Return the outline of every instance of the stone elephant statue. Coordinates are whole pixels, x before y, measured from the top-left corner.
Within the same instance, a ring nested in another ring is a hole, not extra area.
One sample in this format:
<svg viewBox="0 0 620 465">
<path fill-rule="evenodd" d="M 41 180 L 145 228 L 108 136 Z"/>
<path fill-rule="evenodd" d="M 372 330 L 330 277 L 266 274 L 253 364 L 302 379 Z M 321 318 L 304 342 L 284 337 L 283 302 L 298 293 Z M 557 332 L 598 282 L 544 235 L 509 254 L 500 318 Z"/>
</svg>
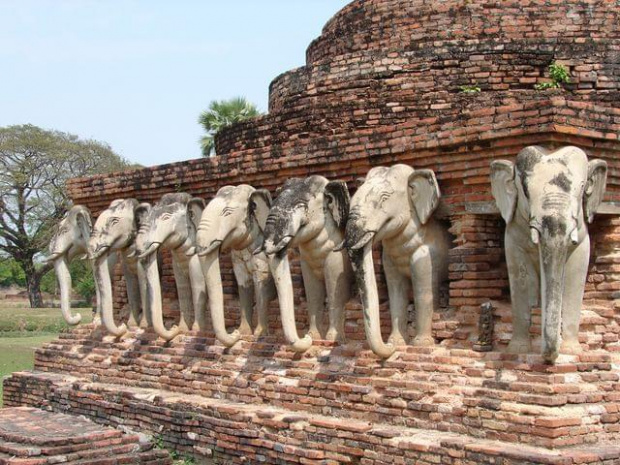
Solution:
<svg viewBox="0 0 620 465">
<path fill-rule="evenodd" d="M 324 308 L 327 303 L 329 318 L 329 326 L 324 339 L 344 342 L 344 307 L 351 294 L 352 273 L 350 264 L 344 251 L 333 251 L 343 240 L 350 199 L 346 184 L 340 181 L 329 181 L 321 176 L 311 176 L 307 178 L 292 178 L 285 183 L 270 210 L 265 227 L 265 238 L 262 250 L 267 254 L 271 271 L 275 281 L 280 305 L 282 321 L 285 337 L 295 351 L 306 351 L 312 344 L 313 338 L 321 338 L 322 323 Z M 293 296 L 293 289 L 287 252 L 288 248 L 297 246 L 300 250 L 302 273 L 309 316 L 309 333 L 302 339 L 297 335 Z"/>
<path fill-rule="evenodd" d="M 413 287 L 416 320 L 415 324 L 416 334 L 413 344 L 419 346 L 434 345 L 431 329 L 433 312 L 438 306 L 439 283 L 447 279 L 448 267 L 447 257 L 451 239 L 446 229 L 431 217 L 439 202 L 440 192 L 434 173 L 428 169 L 416 170 L 401 163 L 390 167 L 378 167 L 370 170 L 365 180 L 353 197 L 347 223 L 344 246 L 348 250 L 364 310 L 365 330 L 370 347 L 379 357 L 388 358 L 395 350 L 395 346 L 405 344 L 407 331 L 407 309 L 410 291 Z M 387 284 L 392 325 L 392 332 L 386 345 L 383 341 L 380 329 L 379 302 L 372 253 L 373 243 L 381 241 L 383 248 L 382 260 Z"/>
<path fill-rule="evenodd" d="M 69 263 L 76 258 L 86 257 L 88 244 L 91 235 L 92 221 L 90 212 L 85 206 L 75 205 L 70 209 L 59 223 L 49 245 L 49 255 L 45 261 L 53 262 L 60 289 L 62 314 L 66 322 L 71 325 L 77 325 L 81 320 L 81 314 L 71 314 L 71 303 L 72 281 L 69 269 Z"/>
<path fill-rule="evenodd" d="M 580 313 L 589 261 L 590 241 L 586 223 L 592 222 L 595 211 L 601 202 L 606 188 L 607 163 L 601 160 L 588 161 L 586 154 L 577 147 L 565 147 L 551 153 L 541 147 L 530 146 L 519 153 L 514 164 L 504 160 L 494 161 L 491 165 L 492 192 L 502 216 L 506 222 L 505 245 L 512 303 L 513 333 L 508 349 L 512 353 L 532 351 L 529 332 L 531 321 L 531 307 L 542 301 L 542 354 L 546 362 L 553 363 L 560 352 L 575 352 L 580 350 L 578 335 Z"/>
<path fill-rule="evenodd" d="M 149 311 L 154 331 L 167 342 L 183 332 L 188 332 L 190 328 L 199 331 L 206 331 L 206 295 L 205 282 L 198 257 L 186 254 L 195 247 L 196 233 L 195 225 L 201 216 L 205 201 L 185 193 L 171 193 L 165 195 L 153 206 L 146 204 L 139 205 L 136 210 L 139 227 L 135 242 L 136 253 L 144 269 L 149 307 Z M 163 320 L 160 275 L 157 260 L 157 252 L 161 247 L 171 250 L 173 267 L 181 316 L 178 325 L 166 330 Z"/>
<path fill-rule="evenodd" d="M 258 323 L 253 333 L 257 337 L 268 333 L 268 303 L 276 297 L 273 280 L 270 275 L 266 257 L 263 252 L 255 255 L 252 253 L 263 244 L 263 231 L 271 203 L 271 197 L 268 191 L 261 189 L 257 190 L 248 185 L 222 187 L 204 210 L 198 227 L 196 252 L 200 258 L 207 287 L 212 321 L 217 339 L 227 347 L 234 345 L 242 335 L 252 335 L 251 324 L 254 304 L 258 314 Z M 241 322 L 239 328 L 230 335 L 227 331 L 225 325 L 223 292 L 219 261 L 220 253 L 231 250 L 233 269 L 238 286 L 241 311 Z"/>
<path fill-rule="evenodd" d="M 147 311 L 141 311 L 147 308 L 146 286 L 142 267 L 138 265 L 138 260 L 135 256 L 135 247 L 134 240 L 136 236 L 138 227 L 135 212 L 139 205 L 136 199 L 117 199 L 111 203 L 109 208 L 101 213 L 95 222 L 88 245 L 88 255 L 92 262 L 102 322 L 108 332 L 118 338 L 127 332 L 128 327 L 147 326 Z M 130 313 L 128 323 L 117 326 L 114 320 L 111 275 L 112 271 L 110 257 L 115 254 L 119 254 L 122 261 Z"/>
</svg>

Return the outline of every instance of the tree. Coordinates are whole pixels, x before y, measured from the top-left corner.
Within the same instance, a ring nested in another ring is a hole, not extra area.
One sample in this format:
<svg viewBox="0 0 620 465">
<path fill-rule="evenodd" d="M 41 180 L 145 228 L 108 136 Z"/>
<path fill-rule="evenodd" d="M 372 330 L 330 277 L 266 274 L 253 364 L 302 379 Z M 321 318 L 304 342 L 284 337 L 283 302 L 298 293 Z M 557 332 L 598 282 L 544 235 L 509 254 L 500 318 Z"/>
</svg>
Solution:
<svg viewBox="0 0 620 465">
<path fill-rule="evenodd" d="M 238 97 L 229 100 L 213 101 L 209 104 L 209 108 L 200 114 L 198 121 L 203 127 L 207 133 L 200 141 L 203 156 L 207 157 L 215 154 L 215 147 L 214 138 L 222 129 L 235 123 L 262 115 L 256 106 L 242 97 Z"/>
<path fill-rule="evenodd" d="M 24 272 L 31 308 L 40 307 L 42 303 L 40 288 L 41 278 L 52 268 L 52 264 L 39 265 L 35 258 L 49 243 L 53 228 L 66 212 L 70 202 L 65 189 L 65 183 L 70 178 L 125 169 L 130 165 L 106 144 L 92 140 L 82 140 L 74 135 L 58 131 L 45 130 L 32 125 L 20 125 L 0 128 L 0 255 L 13 258 Z"/>
</svg>

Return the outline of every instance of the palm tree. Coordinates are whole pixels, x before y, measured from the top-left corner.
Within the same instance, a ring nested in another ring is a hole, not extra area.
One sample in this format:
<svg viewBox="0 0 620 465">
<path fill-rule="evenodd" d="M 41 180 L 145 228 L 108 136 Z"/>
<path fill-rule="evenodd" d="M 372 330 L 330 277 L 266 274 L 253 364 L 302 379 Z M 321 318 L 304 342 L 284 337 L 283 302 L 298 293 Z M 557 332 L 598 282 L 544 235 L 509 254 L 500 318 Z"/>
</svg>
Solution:
<svg viewBox="0 0 620 465">
<path fill-rule="evenodd" d="M 256 106 L 242 97 L 238 97 L 227 100 L 213 101 L 209 104 L 209 109 L 200 114 L 198 121 L 204 128 L 207 134 L 201 138 L 200 142 L 203 156 L 207 157 L 215 154 L 215 149 L 214 138 L 217 133 L 224 128 L 238 122 L 262 115 Z"/>
</svg>

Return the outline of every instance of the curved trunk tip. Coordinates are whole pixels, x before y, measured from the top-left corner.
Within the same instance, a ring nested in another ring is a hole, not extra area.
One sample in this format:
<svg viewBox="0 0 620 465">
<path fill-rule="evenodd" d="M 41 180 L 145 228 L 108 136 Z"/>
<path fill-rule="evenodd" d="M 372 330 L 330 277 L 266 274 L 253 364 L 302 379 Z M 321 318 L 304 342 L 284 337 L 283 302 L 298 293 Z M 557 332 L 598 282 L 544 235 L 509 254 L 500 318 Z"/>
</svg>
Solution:
<svg viewBox="0 0 620 465">
<path fill-rule="evenodd" d="M 308 334 L 302 338 L 290 344 L 290 347 L 296 352 L 306 352 L 312 346 L 313 342 L 313 341 L 312 337 Z"/>
</svg>

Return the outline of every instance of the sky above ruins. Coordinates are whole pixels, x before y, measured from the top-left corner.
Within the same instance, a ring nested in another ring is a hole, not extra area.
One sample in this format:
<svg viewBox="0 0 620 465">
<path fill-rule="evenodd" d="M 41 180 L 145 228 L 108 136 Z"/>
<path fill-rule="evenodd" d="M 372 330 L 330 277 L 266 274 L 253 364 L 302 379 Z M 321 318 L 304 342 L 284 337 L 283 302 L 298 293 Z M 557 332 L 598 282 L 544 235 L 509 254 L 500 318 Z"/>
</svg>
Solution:
<svg viewBox="0 0 620 465">
<path fill-rule="evenodd" d="M 0 15 L 3 25 L 0 29 L 0 58 L 2 73 L 0 92 L 0 126 L 29 123 L 48 129 L 55 129 L 107 142 L 117 152 L 134 162 L 148 166 L 200 157 L 199 140 L 203 132 L 197 121 L 198 115 L 213 100 L 244 96 L 266 112 L 269 82 L 277 75 L 304 64 L 306 47 L 320 34 L 323 25 L 350 0 L 175 0 L 5 0 L 0 3 Z"/>
</svg>

